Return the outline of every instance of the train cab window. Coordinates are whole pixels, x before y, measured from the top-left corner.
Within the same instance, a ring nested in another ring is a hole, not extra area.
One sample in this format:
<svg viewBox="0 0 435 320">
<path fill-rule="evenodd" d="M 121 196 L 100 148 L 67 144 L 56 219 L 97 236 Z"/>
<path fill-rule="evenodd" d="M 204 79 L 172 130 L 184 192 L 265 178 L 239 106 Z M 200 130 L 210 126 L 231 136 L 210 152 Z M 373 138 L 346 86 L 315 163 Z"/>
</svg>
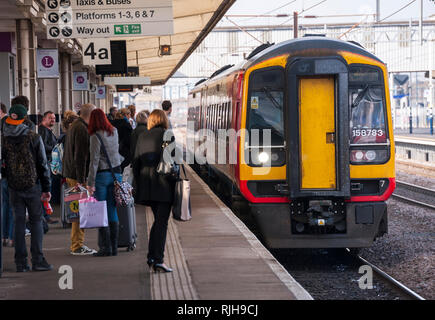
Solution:
<svg viewBox="0 0 435 320">
<path fill-rule="evenodd" d="M 284 140 L 284 116 L 283 112 L 284 102 L 284 90 L 285 84 L 284 69 L 277 67 L 272 67 L 252 72 L 250 79 L 247 105 L 248 113 L 247 111 L 246 129 L 249 131 L 250 141 L 246 141 L 249 152 L 249 166 L 281 166 L 285 164 Z M 259 133 L 258 137 L 254 138 L 255 132 Z M 263 147 L 270 147 L 270 151 L 262 148 Z M 270 137 L 270 141 L 262 141 L 267 138 Z"/>
<path fill-rule="evenodd" d="M 388 148 L 377 148 L 372 150 L 374 146 L 386 146 L 388 142 L 388 133 L 386 121 L 386 104 L 384 94 L 384 87 L 381 70 L 377 68 L 369 67 L 359 66 L 350 68 L 349 79 L 349 96 L 350 118 L 350 129 L 351 161 L 353 164 L 380 163 L 385 163 L 389 158 Z"/>
<path fill-rule="evenodd" d="M 387 135 L 385 117 L 385 110 L 386 112 L 383 90 L 383 83 L 380 76 L 380 71 L 376 69 L 360 67 L 355 67 L 350 69 L 349 80 L 349 104 L 351 109 L 350 130 L 351 144 L 383 143 L 387 142 Z"/>
<path fill-rule="evenodd" d="M 253 73 L 250 78 L 250 90 L 248 100 L 248 109 L 247 130 L 257 129 L 262 130 L 267 129 L 271 129 L 272 146 L 277 145 L 283 145 L 284 141 L 283 111 L 284 99 L 284 74 L 283 69 L 274 69 L 258 71 Z M 260 131 L 260 144 L 263 136 Z"/>
</svg>

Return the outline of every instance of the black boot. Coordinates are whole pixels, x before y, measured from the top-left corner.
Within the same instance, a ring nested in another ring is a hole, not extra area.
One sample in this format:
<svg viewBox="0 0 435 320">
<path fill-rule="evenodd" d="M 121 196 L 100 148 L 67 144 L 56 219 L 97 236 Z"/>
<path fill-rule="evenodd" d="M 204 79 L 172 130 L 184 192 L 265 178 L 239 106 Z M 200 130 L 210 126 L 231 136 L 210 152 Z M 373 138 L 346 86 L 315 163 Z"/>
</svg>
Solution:
<svg viewBox="0 0 435 320">
<path fill-rule="evenodd" d="M 110 238 L 110 232 L 109 227 L 102 227 L 104 228 L 99 228 L 98 233 L 98 237 L 99 251 L 97 252 L 92 255 L 98 257 L 103 256 L 111 256 L 112 254 Z"/>
<path fill-rule="evenodd" d="M 112 248 L 112 256 L 116 256 L 118 251 L 118 246 L 119 228 L 119 222 L 109 222 L 110 232 L 111 250 Z"/>
</svg>

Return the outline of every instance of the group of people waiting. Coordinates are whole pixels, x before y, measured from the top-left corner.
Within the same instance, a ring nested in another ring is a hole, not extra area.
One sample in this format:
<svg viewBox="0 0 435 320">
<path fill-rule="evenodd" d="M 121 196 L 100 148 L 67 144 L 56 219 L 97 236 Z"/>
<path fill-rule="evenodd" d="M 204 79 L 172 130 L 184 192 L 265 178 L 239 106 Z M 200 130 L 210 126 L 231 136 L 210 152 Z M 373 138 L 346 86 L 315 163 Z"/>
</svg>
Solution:
<svg viewBox="0 0 435 320">
<path fill-rule="evenodd" d="M 16 272 L 25 272 L 30 270 L 25 240 L 26 210 L 28 215 L 31 237 L 31 253 L 32 271 L 47 271 L 53 268 L 43 256 L 42 247 L 44 211 L 42 203 L 51 201 L 52 175 L 50 168 L 51 153 L 57 144 L 63 144 L 62 175 L 69 187 L 82 186 L 99 201 L 106 201 L 109 226 L 98 229 L 98 251 L 85 246 L 85 230 L 80 228 L 79 222 L 71 222 L 71 243 L 70 250 L 71 255 L 117 256 L 119 224 L 113 191 L 114 181 L 108 162 L 109 159 L 116 180 L 121 181 L 123 170 L 131 165 L 134 178 L 133 183 L 135 203 L 151 207 L 155 218 L 150 234 L 147 261 L 148 265 L 156 271 L 170 272 L 173 270 L 164 264 L 164 251 L 169 217 L 173 200 L 175 183 L 157 174 L 156 170 L 162 150 L 164 132 L 171 127 L 168 117 L 173 109 L 170 101 L 163 101 L 162 110 L 142 111 L 136 114 L 134 105 L 118 110 L 112 107 L 108 115 L 91 104 L 83 104 L 78 115 L 71 110 L 64 113 L 61 123 L 61 135 L 57 138 L 53 131 L 56 120 L 55 113 L 46 111 L 36 134 L 35 126 L 27 117 L 29 107 L 27 97 L 19 96 L 12 100 L 9 112 L 3 111 L 4 116 L 1 122 L 2 144 L 2 182 L 7 181 L 9 205 L 13 214 L 8 215 L 8 223 L 4 225 L 8 230 L 4 234 L 4 244 L 9 236 L 15 249 Z M 103 151 L 103 146 L 107 150 L 108 160 Z"/>
</svg>

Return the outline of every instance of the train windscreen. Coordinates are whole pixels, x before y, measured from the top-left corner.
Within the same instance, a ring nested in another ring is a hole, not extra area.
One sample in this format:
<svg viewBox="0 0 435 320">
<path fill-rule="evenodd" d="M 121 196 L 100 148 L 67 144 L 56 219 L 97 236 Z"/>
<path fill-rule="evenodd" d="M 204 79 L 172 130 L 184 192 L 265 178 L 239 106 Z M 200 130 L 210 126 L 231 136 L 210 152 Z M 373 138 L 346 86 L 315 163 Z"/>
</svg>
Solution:
<svg viewBox="0 0 435 320">
<path fill-rule="evenodd" d="M 280 69 L 268 69 L 254 72 L 250 79 L 250 93 L 248 99 L 248 115 L 246 128 L 250 134 L 255 129 L 259 130 L 260 145 L 263 145 L 263 130 L 267 129 L 271 130 L 271 146 L 282 146 L 284 143 L 284 121 L 283 117 L 284 95 L 284 72 Z M 251 141 L 251 145 L 255 141 Z"/>
<path fill-rule="evenodd" d="M 379 70 L 368 68 L 359 67 L 350 69 L 349 84 L 349 105 L 351 109 L 350 126 L 350 144 L 374 144 L 387 142 L 387 133 L 385 111 L 386 113 L 384 94 L 384 89 Z"/>
</svg>

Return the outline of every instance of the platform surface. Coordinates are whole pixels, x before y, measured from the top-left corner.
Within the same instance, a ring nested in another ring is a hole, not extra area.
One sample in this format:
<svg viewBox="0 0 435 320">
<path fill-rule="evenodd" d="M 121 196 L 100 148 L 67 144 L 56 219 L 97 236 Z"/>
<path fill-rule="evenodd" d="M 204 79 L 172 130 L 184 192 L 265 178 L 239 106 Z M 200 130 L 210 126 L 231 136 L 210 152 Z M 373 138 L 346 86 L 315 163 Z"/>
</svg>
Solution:
<svg viewBox="0 0 435 320">
<path fill-rule="evenodd" d="M 137 205 L 136 211 L 138 238 L 137 248 L 131 253 L 120 247 L 118 257 L 72 256 L 69 251 L 70 239 L 70 229 L 62 229 L 59 224 L 50 226 L 50 230 L 44 237 L 44 254 L 48 262 L 54 265 L 54 270 L 47 272 L 38 272 L 16 273 L 13 258 L 14 248 L 4 247 L 4 271 L 0 283 L 0 299 L 56 299 L 65 300 L 86 299 L 181 300 L 277 300 L 312 299 L 310 295 L 297 283 L 232 212 L 218 199 L 208 187 L 191 169 L 187 167 L 191 185 L 192 220 L 188 222 L 180 222 L 170 219 L 165 252 L 165 263 L 175 270 L 171 273 L 152 273 L 146 263 L 148 233 L 154 218 L 149 207 Z M 66 283 L 65 274 L 59 272 L 61 266 L 71 266 L 73 289 L 61 289 L 59 283 Z M 97 229 L 88 229 L 85 234 L 85 243 L 88 247 L 97 249 Z M 30 240 L 27 236 L 28 249 L 30 252 Z"/>
</svg>

